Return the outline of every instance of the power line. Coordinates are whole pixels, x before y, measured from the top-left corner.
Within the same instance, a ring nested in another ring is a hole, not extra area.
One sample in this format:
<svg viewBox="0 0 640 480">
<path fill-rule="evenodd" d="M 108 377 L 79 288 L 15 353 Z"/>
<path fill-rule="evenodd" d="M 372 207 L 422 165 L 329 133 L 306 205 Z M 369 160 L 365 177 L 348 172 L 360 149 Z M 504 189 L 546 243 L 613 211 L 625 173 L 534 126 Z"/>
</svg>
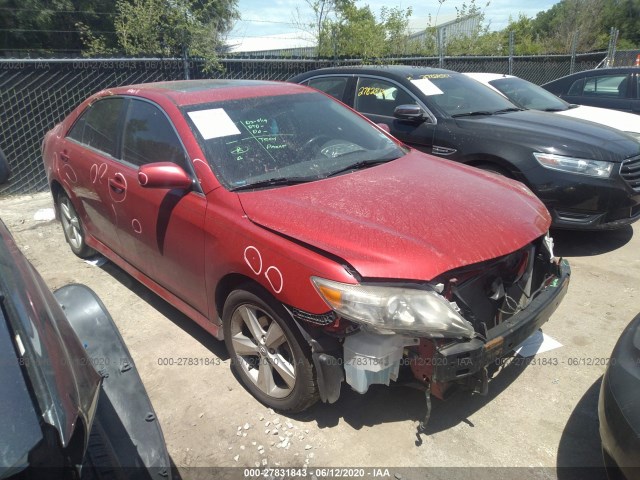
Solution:
<svg viewBox="0 0 640 480">
<path fill-rule="evenodd" d="M 80 10 L 65 10 L 41 9 L 22 8 L 6 7 L 0 7 L 0 10 L 10 11 L 17 12 L 43 12 L 55 14 L 84 14 L 99 15 L 112 16 L 116 16 L 119 14 L 112 12 L 96 12 Z"/>
<path fill-rule="evenodd" d="M 27 32 L 48 33 L 78 33 L 80 30 L 60 30 L 38 29 L 1 29 L 0 27 L 0 32 L 20 32 L 22 33 Z M 92 29 L 91 33 L 117 34 L 117 31 L 93 31 Z"/>
</svg>

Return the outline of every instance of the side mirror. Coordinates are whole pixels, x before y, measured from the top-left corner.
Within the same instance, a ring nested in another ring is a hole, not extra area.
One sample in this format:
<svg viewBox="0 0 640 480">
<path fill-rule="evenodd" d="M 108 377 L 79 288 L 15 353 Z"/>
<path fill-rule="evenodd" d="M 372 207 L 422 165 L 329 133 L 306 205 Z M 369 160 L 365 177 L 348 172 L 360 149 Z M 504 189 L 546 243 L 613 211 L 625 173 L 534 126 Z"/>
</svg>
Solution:
<svg viewBox="0 0 640 480">
<path fill-rule="evenodd" d="M 7 159 L 1 149 L 0 152 L 0 185 L 6 183 L 10 175 L 10 168 Z"/>
<path fill-rule="evenodd" d="M 391 133 L 389 125 L 385 123 L 376 123 L 377 126 L 383 130 L 388 133 Z"/>
<path fill-rule="evenodd" d="M 192 184 L 192 180 L 182 168 L 174 163 L 168 162 L 159 162 L 145 165 L 139 167 L 137 176 L 140 186 L 147 188 L 161 188 L 187 190 L 191 188 Z"/>
<path fill-rule="evenodd" d="M 418 105 L 414 104 L 409 104 L 405 105 L 401 105 L 397 106 L 394 110 L 394 117 L 400 120 L 411 121 L 417 123 L 425 121 L 427 117 L 426 117 L 424 112 Z"/>
</svg>

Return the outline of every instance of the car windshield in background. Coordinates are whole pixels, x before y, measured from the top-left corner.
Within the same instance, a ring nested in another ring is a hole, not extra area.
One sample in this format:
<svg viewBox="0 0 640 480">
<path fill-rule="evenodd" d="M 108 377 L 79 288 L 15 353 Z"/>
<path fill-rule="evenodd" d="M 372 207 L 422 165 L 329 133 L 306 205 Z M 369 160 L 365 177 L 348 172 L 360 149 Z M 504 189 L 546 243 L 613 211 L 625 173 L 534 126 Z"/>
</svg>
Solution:
<svg viewBox="0 0 640 480">
<path fill-rule="evenodd" d="M 437 73 L 439 74 L 428 74 L 413 78 L 411 82 L 426 96 L 449 116 L 456 117 L 497 114 L 508 111 L 519 110 L 515 105 L 498 93 L 486 86 L 461 74 Z"/>
<path fill-rule="evenodd" d="M 185 116 L 192 124 L 213 171 L 221 182 L 230 190 L 240 190 L 288 185 L 322 179 L 338 173 L 363 168 L 404 156 L 403 150 L 393 141 L 362 118 L 333 100 L 319 93 L 256 97 L 202 105 L 190 106 L 184 109 Z"/>
<path fill-rule="evenodd" d="M 488 82 L 495 88 L 504 94 L 510 100 L 517 105 L 524 108 L 538 110 L 554 112 L 568 110 L 571 105 L 542 88 L 527 81 L 517 78 L 502 78 Z"/>
</svg>

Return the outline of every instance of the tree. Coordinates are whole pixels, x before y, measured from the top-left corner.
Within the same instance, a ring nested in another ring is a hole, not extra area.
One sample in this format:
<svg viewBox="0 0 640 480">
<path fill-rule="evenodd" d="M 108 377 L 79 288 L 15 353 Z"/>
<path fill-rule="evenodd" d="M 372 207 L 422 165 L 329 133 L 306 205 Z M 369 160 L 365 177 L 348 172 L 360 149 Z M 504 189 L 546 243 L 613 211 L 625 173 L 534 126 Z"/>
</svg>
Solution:
<svg viewBox="0 0 640 480">
<path fill-rule="evenodd" d="M 413 13 L 410 7 L 404 10 L 399 7 L 388 8 L 383 6 L 380 14 L 381 20 L 380 22 L 384 31 L 385 39 L 383 51 L 383 55 L 402 55 L 407 53 L 410 47 L 409 42 L 409 38 L 407 34 L 409 19 Z"/>
<path fill-rule="evenodd" d="M 0 49 L 15 52 L 25 50 L 33 54 L 45 54 L 54 52 L 79 53 L 83 48 L 83 31 L 89 30 L 101 36 L 105 49 L 117 45 L 113 24 L 115 13 L 115 4 L 111 2 L 102 2 L 98 0 L 4 0 L 0 17 L 0 28 L 2 32 Z"/>
<path fill-rule="evenodd" d="M 353 0 L 340 0 L 342 1 L 325 2 L 325 9 L 320 8 L 323 2 L 317 0 L 314 4 L 315 23 L 313 25 L 317 30 L 318 55 L 324 57 L 343 56 L 358 57 L 365 59 L 377 58 L 394 53 L 402 53 L 406 50 L 407 40 L 406 32 L 411 9 L 404 10 L 397 7 L 390 8 L 382 7 L 379 21 L 368 5 L 358 8 Z"/>
<path fill-rule="evenodd" d="M 311 32 L 316 43 L 318 52 L 329 52 L 333 47 L 333 41 L 331 37 L 322 33 L 330 23 L 337 21 L 337 12 L 344 10 L 348 4 L 353 5 L 354 0 L 305 0 L 306 5 L 311 9 L 313 17 L 310 21 L 301 20 L 302 15 L 298 7 L 295 14 L 294 22 L 303 30 Z M 330 42 L 326 44 L 323 42 Z"/>
<path fill-rule="evenodd" d="M 116 5 L 118 13 L 115 23 L 119 44 L 127 55 L 148 55 L 181 56 L 187 53 L 205 58 L 211 67 L 217 59 L 216 50 L 220 45 L 224 34 L 228 32 L 239 15 L 236 6 L 236 0 L 118 0 Z"/>
</svg>

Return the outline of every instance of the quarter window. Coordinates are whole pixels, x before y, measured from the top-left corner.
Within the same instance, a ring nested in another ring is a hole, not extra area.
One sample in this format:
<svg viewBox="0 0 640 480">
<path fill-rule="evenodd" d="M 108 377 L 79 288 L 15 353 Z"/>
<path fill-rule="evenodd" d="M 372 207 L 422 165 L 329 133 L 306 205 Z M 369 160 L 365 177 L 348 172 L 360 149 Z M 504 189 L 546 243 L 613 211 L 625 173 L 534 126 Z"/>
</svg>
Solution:
<svg viewBox="0 0 640 480">
<path fill-rule="evenodd" d="M 181 143 L 170 122 L 161 110 L 148 102 L 132 100 L 128 112 L 124 129 L 123 148 L 123 160 L 134 165 L 139 166 L 156 162 L 172 162 L 185 167 L 185 154 Z"/>
<path fill-rule="evenodd" d="M 87 109 L 69 132 L 68 137 L 88 146 L 112 156 L 116 155 L 118 124 L 123 104 L 123 98 L 106 98 L 98 101 Z"/>
</svg>

